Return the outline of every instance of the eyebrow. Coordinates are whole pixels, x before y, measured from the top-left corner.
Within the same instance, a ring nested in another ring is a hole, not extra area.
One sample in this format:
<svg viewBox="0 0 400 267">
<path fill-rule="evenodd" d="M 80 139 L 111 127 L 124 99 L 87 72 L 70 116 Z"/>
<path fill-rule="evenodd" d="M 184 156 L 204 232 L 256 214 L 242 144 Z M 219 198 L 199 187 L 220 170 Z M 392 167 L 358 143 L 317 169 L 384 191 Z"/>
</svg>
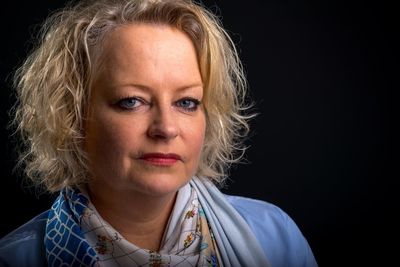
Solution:
<svg viewBox="0 0 400 267">
<path fill-rule="evenodd" d="M 145 91 L 149 91 L 153 90 L 153 88 L 145 85 L 133 83 L 128 83 L 130 84 L 119 85 L 122 87 L 134 87 L 140 90 Z M 183 86 L 176 88 L 176 91 L 180 92 L 183 91 L 198 87 L 204 88 L 203 87 L 203 83 L 199 82 L 195 83 L 194 83 Z"/>
</svg>

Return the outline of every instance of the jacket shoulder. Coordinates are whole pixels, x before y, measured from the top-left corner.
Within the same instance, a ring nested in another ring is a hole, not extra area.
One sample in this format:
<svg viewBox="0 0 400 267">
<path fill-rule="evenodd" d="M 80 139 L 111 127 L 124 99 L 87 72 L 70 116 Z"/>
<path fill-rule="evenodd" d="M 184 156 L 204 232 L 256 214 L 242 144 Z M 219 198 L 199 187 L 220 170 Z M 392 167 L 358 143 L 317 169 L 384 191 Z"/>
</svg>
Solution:
<svg viewBox="0 0 400 267">
<path fill-rule="evenodd" d="M 278 207 L 268 202 L 237 196 L 226 196 L 227 199 L 249 225 L 256 237 L 260 243 L 272 266 L 303 267 L 313 267 L 317 266 L 315 259 L 307 241 L 296 224 L 287 213 Z"/>
<path fill-rule="evenodd" d="M 46 266 L 44 242 L 44 236 L 48 212 L 48 211 L 42 213 L 10 233 L 0 239 L 0 266 Z"/>
</svg>

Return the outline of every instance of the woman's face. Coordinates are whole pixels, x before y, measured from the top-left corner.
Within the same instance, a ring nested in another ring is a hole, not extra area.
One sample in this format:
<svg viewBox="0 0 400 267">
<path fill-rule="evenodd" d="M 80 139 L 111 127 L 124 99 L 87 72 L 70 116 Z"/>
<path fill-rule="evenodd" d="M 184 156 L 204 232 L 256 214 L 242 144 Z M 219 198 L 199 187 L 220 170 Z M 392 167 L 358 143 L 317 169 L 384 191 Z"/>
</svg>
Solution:
<svg viewBox="0 0 400 267">
<path fill-rule="evenodd" d="M 94 184 L 99 184 L 113 190 L 132 190 L 142 194 L 158 196 L 176 192 L 180 187 L 187 183 L 197 169 L 204 140 L 206 124 L 205 113 L 201 102 L 203 95 L 203 87 L 194 45 L 184 33 L 168 26 L 145 24 L 136 24 L 118 28 L 107 36 L 96 67 L 90 99 L 88 119 L 85 124 L 86 138 L 86 151 L 89 157 Z"/>
</svg>

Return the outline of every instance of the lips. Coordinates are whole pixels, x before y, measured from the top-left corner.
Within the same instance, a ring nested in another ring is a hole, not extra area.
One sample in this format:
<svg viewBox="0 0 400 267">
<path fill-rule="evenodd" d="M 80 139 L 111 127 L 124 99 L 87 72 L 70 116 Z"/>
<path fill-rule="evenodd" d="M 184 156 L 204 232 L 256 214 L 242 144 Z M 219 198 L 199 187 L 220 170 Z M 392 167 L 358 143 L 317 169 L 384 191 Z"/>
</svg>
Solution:
<svg viewBox="0 0 400 267">
<path fill-rule="evenodd" d="M 160 166 L 170 166 L 174 164 L 182 158 L 178 155 L 173 153 L 146 153 L 141 156 L 140 159 L 150 164 Z"/>
</svg>

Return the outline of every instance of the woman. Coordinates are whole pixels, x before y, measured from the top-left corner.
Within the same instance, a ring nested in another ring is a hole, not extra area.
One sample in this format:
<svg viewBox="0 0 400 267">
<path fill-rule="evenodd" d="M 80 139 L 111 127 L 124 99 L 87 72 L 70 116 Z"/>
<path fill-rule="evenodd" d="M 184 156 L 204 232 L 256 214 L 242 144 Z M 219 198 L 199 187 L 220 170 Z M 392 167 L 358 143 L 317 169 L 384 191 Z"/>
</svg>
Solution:
<svg viewBox="0 0 400 267">
<path fill-rule="evenodd" d="M 3 238 L 0 247 L 1 263 L 12 266 L 316 266 L 316 262 L 306 241 L 293 221 L 280 209 L 268 203 L 239 197 L 225 196 L 213 185 L 223 182 L 227 165 L 239 160 L 236 154 L 241 151 L 240 138 L 248 129 L 244 112 L 245 82 L 241 66 L 232 42 L 215 17 L 200 6 L 190 1 L 132 0 L 97 0 L 81 2 L 55 14 L 46 22 L 41 43 L 26 61 L 15 77 L 19 103 L 16 108 L 15 121 L 29 149 L 22 155 L 27 175 L 50 192 L 61 191 L 52 208 Z"/>
</svg>

